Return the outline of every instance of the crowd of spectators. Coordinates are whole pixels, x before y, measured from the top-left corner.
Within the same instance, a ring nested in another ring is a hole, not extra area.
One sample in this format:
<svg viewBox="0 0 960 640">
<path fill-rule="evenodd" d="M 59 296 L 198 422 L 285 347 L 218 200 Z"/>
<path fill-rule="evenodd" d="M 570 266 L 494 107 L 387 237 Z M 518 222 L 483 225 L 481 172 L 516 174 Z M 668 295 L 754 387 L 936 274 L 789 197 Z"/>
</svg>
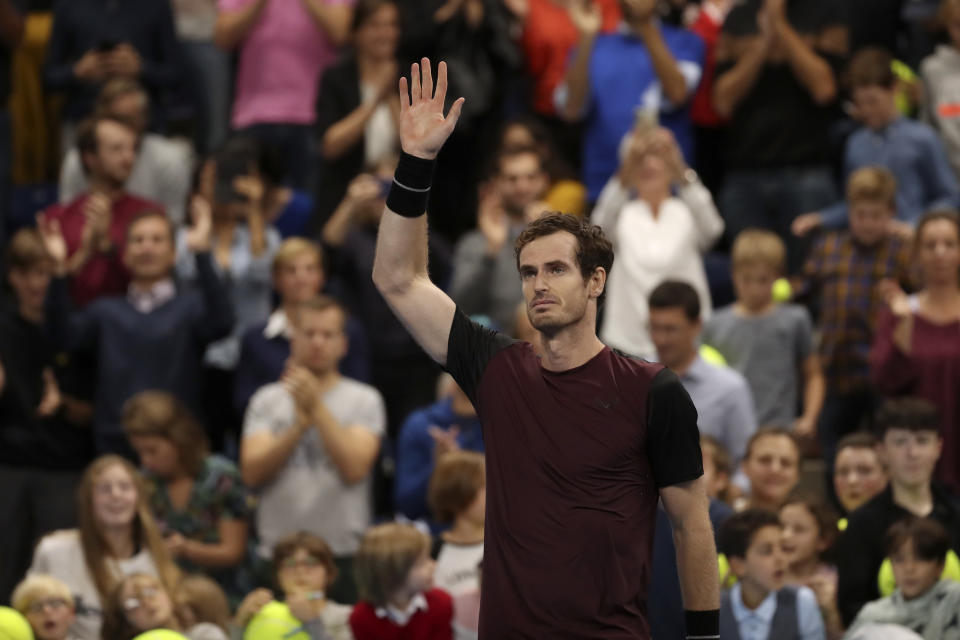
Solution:
<svg viewBox="0 0 960 640">
<path fill-rule="evenodd" d="M 0 312 L 0 600 L 21 613 L 39 640 L 128 640 L 153 629 L 169 629 L 194 640 L 476 638 L 482 576 L 487 466 L 482 421 L 468 395 L 423 352 L 371 282 L 378 227 L 398 157 L 399 77 L 423 56 L 448 62 L 449 101 L 466 96 L 460 124 L 439 156 L 430 206 L 429 275 L 475 322 L 538 346 L 521 290 L 513 244 L 529 222 L 549 210 L 590 218 L 616 248 L 598 329 L 608 346 L 672 368 L 697 408 L 704 472 L 721 563 L 721 638 L 960 639 L 960 0 L 0 0 L 0 233 L 4 284 Z M 685 637 L 670 520 L 658 511 L 649 608 L 654 640 Z"/>
</svg>

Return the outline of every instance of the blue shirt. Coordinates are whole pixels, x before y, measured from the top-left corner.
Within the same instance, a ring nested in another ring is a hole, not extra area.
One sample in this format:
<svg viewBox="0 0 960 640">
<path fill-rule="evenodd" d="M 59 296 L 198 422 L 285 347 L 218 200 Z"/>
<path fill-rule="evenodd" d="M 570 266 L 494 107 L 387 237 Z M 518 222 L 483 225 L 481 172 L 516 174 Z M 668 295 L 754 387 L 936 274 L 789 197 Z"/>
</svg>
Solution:
<svg viewBox="0 0 960 640">
<path fill-rule="evenodd" d="M 401 427 L 397 443 L 395 487 L 395 510 L 413 520 L 428 517 L 427 489 L 434 466 L 434 441 L 428 431 L 433 426 L 448 430 L 455 425 L 459 428 L 457 441 L 461 449 L 484 453 L 484 446 L 479 419 L 475 417 L 461 416 L 453 412 L 452 399 L 448 398 L 412 413 Z"/>
<path fill-rule="evenodd" d="M 768 640 L 771 625 L 776 609 L 776 592 L 771 592 L 756 609 L 750 610 L 742 602 L 741 585 L 738 581 L 731 589 L 731 604 L 733 615 L 737 622 L 741 640 Z M 809 588 L 800 586 L 797 593 L 798 638 L 802 640 L 826 640 L 825 630 L 821 614 L 814 594 Z"/>
<path fill-rule="evenodd" d="M 584 138 L 583 163 L 583 179 L 591 201 L 596 200 L 607 181 L 618 169 L 618 150 L 621 140 L 634 124 L 638 107 L 657 112 L 662 126 L 671 130 L 688 161 L 692 160 L 693 145 L 692 128 L 689 111 L 689 101 L 700 80 L 705 52 L 704 42 L 693 32 L 661 23 L 659 27 L 663 38 L 687 82 L 689 99 L 681 105 L 674 105 L 664 96 L 649 53 L 642 39 L 625 31 L 597 36 L 589 65 L 589 89 Z M 562 84 L 557 95 L 558 107 L 565 102 L 565 88 Z"/>
<path fill-rule="evenodd" d="M 879 165 L 890 169 L 897 181 L 896 204 L 897 219 L 914 224 L 924 212 L 939 206 L 953 208 L 957 206 L 960 189 L 942 144 L 936 132 L 926 124 L 900 117 L 881 130 L 862 127 L 852 134 L 846 144 L 844 170 L 847 177 L 860 168 Z M 821 211 L 824 227 L 833 228 L 845 226 L 848 218 L 847 203 L 841 202 Z"/>
</svg>

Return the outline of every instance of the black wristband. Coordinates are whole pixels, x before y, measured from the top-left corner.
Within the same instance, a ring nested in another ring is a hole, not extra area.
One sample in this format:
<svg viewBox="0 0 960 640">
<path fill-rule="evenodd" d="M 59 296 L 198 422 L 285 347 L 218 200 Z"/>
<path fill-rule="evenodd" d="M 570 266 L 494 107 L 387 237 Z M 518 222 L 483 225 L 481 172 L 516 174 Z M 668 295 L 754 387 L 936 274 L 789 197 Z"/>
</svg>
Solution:
<svg viewBox="0 0 960 640">
<path fill-rule="evenodd" d="M 386 205 L 392 211 L 402 216 L 412 218 L 418 217 L 426 212 L 436 160 L 429 160 L 402 153 L 395 174 L 394 179 L 387 197 Z"/>
<path fill-rule="evenodd" d="M 685 610 L 686 636 L 687 640 L 719 640 L 719 610 L 697 611 Z"/>
</svg>

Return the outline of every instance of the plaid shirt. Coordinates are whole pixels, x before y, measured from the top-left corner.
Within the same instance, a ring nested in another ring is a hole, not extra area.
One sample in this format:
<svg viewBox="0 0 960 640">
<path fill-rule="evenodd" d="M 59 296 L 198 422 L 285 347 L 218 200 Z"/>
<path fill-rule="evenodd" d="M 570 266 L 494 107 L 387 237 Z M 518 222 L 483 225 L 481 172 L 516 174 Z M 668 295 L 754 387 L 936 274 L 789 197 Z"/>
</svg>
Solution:
<svg viewBox="0 0 960 640">
<path fill-rule="evenodd" d="M 863 389 L 869 386 L 869 369 L 868 356 L 878 315 L 884 304 L 877 286 L 882 279 L 893 279 L 905 286 L 910 283 L 910 247 L 897 237 L 891 237 L 872 247 L 865 247 L 856 242 L 848 231 L 826 233 L 817 240 L 804 266 L 796 297 L 816 296 L 819 311 L 820 353 L 829 390 L 838 394 Z"/>
</svg>

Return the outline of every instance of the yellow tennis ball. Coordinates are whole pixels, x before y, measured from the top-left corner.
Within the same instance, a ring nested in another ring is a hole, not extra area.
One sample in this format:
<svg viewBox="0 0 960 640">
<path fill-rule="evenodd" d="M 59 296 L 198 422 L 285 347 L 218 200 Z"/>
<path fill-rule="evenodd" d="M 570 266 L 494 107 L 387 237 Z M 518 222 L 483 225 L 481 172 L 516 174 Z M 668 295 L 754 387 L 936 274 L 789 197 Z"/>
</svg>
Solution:
<svg viewBox="0 0 960 640">
<path fill-rule="evenodd" d="M 774 300 L 778 302 L 785 302 L 790 300 L 792 296 L 792 289 L 789 281 L 785 278 L 780 278 L 774 282 L 772 289 L 772 295 Z"/>
<path fill-rule="evenodd" d="M 178 632 L 167 629 L 155 629 L 143 633 L 135 637 L 134 640 L 187 640 L 186 636 Z"/>
<path fill-rule="evenodd" d="M 281 638 L 285 640 L 311 640 L 309 635 L 303 628 L 302 622 L 293 616 L 287 604 L 281 602 L 273 601 L 264 606 L 249 622 L 244 632 L 243 640 L 276 640 Z"/>
<path fill-rule="evenodd" d="M 31 626 L 24 616 L 14 609 L 4 606 L 0 608 L 0 640 L 33 640 L 34 636 Z"/>
<path fill-rule="evenodd" d="M 709 345 L 700 345 L 699 352 L 700 357 L 708 363 L 723 367 L 728 365 L 723 355 L 717 350 Z"/>
</svg>

